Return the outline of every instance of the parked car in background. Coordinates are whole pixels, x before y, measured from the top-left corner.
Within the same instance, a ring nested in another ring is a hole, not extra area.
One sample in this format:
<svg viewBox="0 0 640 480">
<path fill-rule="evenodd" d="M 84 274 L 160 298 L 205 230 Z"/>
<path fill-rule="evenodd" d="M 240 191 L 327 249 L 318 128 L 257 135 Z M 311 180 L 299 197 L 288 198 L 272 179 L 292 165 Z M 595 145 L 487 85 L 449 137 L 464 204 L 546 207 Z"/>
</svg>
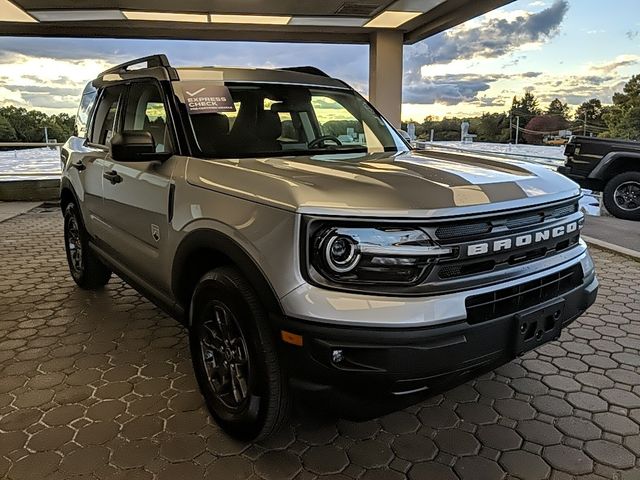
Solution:
<svg viewBox="0 0 640 480">
<path fill-rule="evenodd" d="M 74 281 L 83 289 L 101 288 L 115 272 L 188 327 L 194 371 L 210 413 L 229 434 L 251 440 L 271 435 L 285 420 L 292 386 L 339 410 L 350 403 L 360 410 L 372 404 L 416 401 L 432 391 L 478 375 L 556 338 L 595 301 L 598 285 L 593 262 L 580 234 L 584 218 L 578 207 L 581 192 L 576 184 L 542 166 L 440 152 L 413 152 L 394 128 L 363 97 L 345 83 L 309 66 L 286 69 L 174 68 L 162 54 L 129 62 L 108 70 L 87 85 L 80 108 L 78 131 L 62 148 L 64 164 L 61 196 L 68 264 Z"/>
<path fill-rule="evenodd" d="M 559 172 L 574 180 L 583 187 L 594 191 L 603 192 L 603 199 L 606 209 L 613 215 L 619 218 L 640 221 L 640 142 L 581 136 L 573 136 L 565 147 L 566 163 L 558 168 Z"/>
</svg>

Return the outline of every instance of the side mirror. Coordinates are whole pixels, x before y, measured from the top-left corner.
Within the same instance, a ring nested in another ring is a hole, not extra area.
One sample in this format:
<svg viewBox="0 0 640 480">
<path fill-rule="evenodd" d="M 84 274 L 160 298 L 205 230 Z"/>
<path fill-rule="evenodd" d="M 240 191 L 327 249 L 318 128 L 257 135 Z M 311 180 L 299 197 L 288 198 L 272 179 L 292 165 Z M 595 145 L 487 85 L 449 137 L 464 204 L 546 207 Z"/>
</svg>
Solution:
<svg viewBox="0 0 640 480">
<path fill-rule="evenodd" d="M 122 131 L 124 132 L 114 134 L 110 142 L 110 154 L 113 159 L 120 162 L 146 162 L 167 159 L 167 154 L 161 153 L 156 153 L 156 146 L 152 134 L 146 131 Z"/>
</svg>

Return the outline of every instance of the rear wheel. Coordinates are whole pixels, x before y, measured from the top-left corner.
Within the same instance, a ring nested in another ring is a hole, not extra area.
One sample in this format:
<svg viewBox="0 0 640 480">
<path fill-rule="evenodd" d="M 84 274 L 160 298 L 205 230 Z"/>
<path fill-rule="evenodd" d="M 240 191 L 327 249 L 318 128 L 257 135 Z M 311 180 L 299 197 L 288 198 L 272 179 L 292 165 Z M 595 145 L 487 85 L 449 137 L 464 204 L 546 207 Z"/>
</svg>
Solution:
<svg viewBox="0 0 640 480">
<path fill-rule="evenodd" d="M 287 415 L 289 398 L 286 379 L 282 372 L 271 331 L 267 328 L 267 315 L 250 285 L 236 269 L 229 267 L 222 267 L 209 271 L 199 282 L 192 297 L 191 312 L 190 345 L 195 374 L 210 413 L 229 435 L 244 440 L 258 440 L 276 432 Z"/>
<path fill-rule="evenodd" d="M 90 250 L 87 231 L 85 230 L 75 203 L 69 203 L 64 210 L 64 234 L 66 254 L 71 275 L 77 285 L 84 289 L 96 289 L 105 285 L 109 280 L 112 273 L 110 269 L 103 264 L 94 252 Z"/>
<path fill-rule="evenodd" d="M 603 199 L 605 206 L 610 213 L 618 218 L 632 220 L 640 220 L 640 172 L 625 172 L 614 177 L 606 184 L 603 194 Z"/>
</svg>

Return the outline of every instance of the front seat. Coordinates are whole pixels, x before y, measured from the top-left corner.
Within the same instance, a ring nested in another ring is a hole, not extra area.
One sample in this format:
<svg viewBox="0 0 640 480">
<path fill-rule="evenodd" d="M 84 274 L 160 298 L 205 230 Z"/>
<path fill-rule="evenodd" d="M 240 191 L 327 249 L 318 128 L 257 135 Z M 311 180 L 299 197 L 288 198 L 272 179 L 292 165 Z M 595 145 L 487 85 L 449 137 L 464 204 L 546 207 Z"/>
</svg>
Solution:
<svg viewBox="0 0 640 480">
<path fill-rule="evenodd" d="M 260 151 L 270 152 L 282 150 L 282 146 L 278 139 L 282 134 L 282 124 L 279 115 L 275 112 L 266 110 L 259 112 L 257 118 L 257 126 L 256 131 L 257 137 L 257 146 Z"/>
</svg>

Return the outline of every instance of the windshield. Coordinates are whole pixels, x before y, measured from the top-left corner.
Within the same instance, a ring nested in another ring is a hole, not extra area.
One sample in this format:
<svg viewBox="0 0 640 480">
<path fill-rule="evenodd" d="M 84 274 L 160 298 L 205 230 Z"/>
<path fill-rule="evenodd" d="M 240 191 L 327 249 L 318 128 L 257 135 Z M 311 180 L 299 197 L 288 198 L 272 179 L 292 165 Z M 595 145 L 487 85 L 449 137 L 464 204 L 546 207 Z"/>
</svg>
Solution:
<svg viewBox="0 0 640 480">
<path fill-rule="evenodd" d="M 407 147 L 393 128 L 358 94 L 350 90 L 283 84 L 243 84 L 212 82 L 182 82 L 182 94 L 197 147 L 203 156 L 223 158 L 228 157 L 249 157 L 286 156 L 331 153 L 368 153 L 406 151 Z"/>
</svg>

